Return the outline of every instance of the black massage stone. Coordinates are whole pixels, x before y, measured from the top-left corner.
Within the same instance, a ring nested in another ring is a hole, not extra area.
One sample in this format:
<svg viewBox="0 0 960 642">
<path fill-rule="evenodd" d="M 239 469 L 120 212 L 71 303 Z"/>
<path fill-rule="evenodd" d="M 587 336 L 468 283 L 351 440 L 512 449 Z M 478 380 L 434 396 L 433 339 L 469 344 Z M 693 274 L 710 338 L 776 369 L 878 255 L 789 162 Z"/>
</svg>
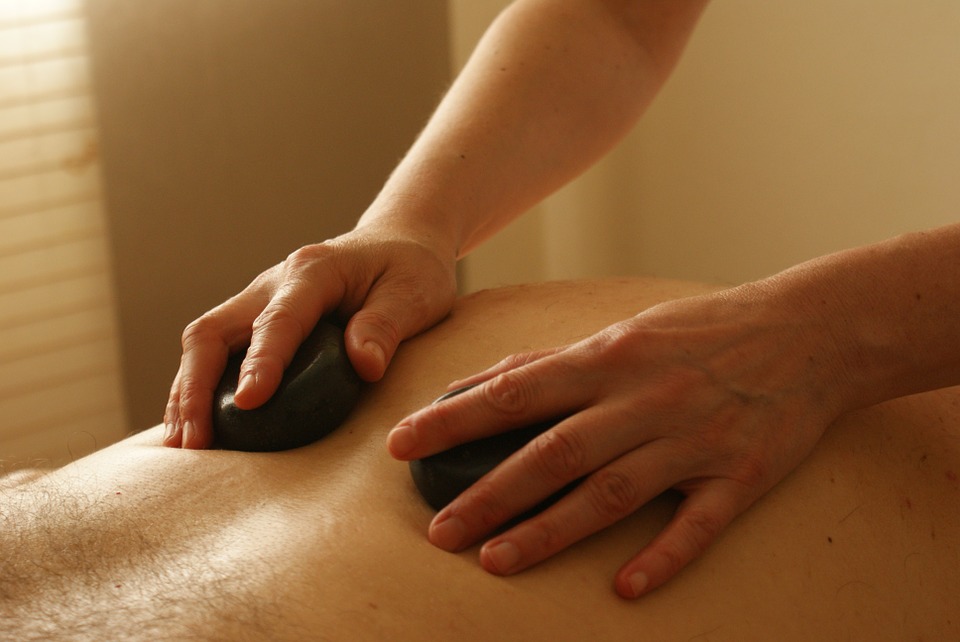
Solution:
<svg viewBox="0 0 960 642">
<path fill-rule="evenodd" d="M 543 422 L 463 444 L 419 460 L 410 461 L 410 471 L 417 489 L 429 505 L 438 511 L 512 454 L 524 446 L 537 436 L 551 428 L 556 422 Z M 471 386 L 448 392 L 433 403 L 437 403 L 468 390 Z"/>
<path fill-rule="evenodd" d="M 234 396 L 245 351 L 232 356 L 215 392 L 213 414 L 215 446 L 224 449 L 254 452 L 278 451 L 296 448 L 315 442 L 337 428 L 346 418 L 358 401 L 361 389 L 361 381 L 350 363 L 346 353 L 342 329 L 322 319 L 299 348 L 284 374 L 277 391 L 264 405 L 252 410 L 242 410 L 235 405 Z"/>
</svg>

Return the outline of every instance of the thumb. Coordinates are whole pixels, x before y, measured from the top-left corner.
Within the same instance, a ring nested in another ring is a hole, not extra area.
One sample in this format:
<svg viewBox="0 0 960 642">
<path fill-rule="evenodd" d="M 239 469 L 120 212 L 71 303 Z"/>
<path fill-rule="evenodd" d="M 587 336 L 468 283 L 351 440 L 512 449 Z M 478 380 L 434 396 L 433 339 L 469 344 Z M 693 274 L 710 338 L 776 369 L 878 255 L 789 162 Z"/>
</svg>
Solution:
<svg viewBox="0 0 960 642">
<path fill-rule="evenodd" d="M 372 294 L 363 307 L 349 321 L 345 334 L 346 348 L 353 367 L 362 379 L 369 382 L 378 381 L 384 374 L 400 342 L 431 326 L 442 318 L 450 308 L 449 302 L 444 306 L 410 305 L 411 298 L 384 293 Z"/>
</svg>

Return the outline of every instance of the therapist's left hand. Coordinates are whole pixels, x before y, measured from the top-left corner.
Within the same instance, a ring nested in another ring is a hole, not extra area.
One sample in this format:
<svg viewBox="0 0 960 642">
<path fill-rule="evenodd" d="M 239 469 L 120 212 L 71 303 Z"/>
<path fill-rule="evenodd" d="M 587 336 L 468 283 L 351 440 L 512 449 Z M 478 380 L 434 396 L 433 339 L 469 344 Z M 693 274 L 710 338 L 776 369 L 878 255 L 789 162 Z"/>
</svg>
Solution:
<svg viewBox="0 0 960 642">
<path fill-rule="evenodd" d="M 577 479 L 584 481 L 554 505 L 488 540 L 480 550 L 480 564 L 491 573 L 506 575 L 522 571 L 623 518 L 669 488 L 685 496 L 667 527 L 619 570 L 613 585 L 622 597 L 638 597 L 667 581 L 705 550 L 730 522 L 804 460 L 829 424 L 847 408 L 843 354 L 827 322 L 803 301 L 785 302 L 765 287 L 754 285 L 716 294 L 661 304 L 576 344 L 543 352 L 510 357 L 489 370 L 453 385 L 481 384 L 471 390 L 421 410 L 400 422 L 387 439 L 392 456 L 405 460 L 421 458 L 461 443 L 558 416 L 567 418 L 528 444 L 438 513 L 429 528 L 429 541 L 448 551 L 462 550 Z"/>
</svg>

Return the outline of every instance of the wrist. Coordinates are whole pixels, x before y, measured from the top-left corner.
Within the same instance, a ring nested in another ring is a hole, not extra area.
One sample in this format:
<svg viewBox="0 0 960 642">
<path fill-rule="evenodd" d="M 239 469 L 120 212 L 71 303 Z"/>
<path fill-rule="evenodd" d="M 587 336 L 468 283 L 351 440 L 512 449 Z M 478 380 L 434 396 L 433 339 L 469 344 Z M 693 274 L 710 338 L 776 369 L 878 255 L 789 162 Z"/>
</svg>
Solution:
<svg viewBox="0 0 960 642">
<path fill-rule="evenodd" d="M 449 216 L 434 205 L 415 195 L 393 194 L 388 196 L 381 194 L 370 206 L 359 219 L 354 229 L 361 233 L 371 233 L 384 238 L 415 243 L 425 248 L 439 260 L 446 263 L 455 264 L 458 258 L 459 248 L 459 231 Z"/>
<path fill-rule="evenodd" d="M 905 236 L 882 243 L 841 252 L 804 263 L 760 282 L 756 285 L 768 292 L 771 302 L 796 319 L 820 344 L 818 352 L 828 366 L 824 379 L 836 388 L 846 411 L 902 396 L 955 384 L 960 376 L 960 343 L 945 321 L 955 312 L 950 309 L 955 296 L 943 276 L 942 267 L 953 262 L 939 253 L 935 243 L 924 245 L 922 237 Z"/>
<path fill-rule="evenodd" d="M 767 307 L 778 318 L 778 322 L 792 326 L 797 343 L 806 350 L 806 358 L 816 373 L 818 385 L 836 406 L 838 414 L 873 404 L 885 399 L 881 384 L 886 378 L 874 361 L 876 355 L 886 342 L 864 317 L 857 313 L 856 293 L 849 293 L 835 286 L 829 278 L 791 270 L 752 284 Z"/>
</svg>

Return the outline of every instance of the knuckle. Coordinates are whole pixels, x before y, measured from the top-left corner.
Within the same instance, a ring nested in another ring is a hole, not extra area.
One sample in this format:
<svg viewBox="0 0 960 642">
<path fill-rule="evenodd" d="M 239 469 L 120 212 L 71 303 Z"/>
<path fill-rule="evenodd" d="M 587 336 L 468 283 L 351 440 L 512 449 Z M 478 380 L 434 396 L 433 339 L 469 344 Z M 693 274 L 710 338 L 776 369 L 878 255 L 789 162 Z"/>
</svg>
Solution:
<svg viewBox="0 0 960 642">
<path fill-rule="evenodd" d="M 465 422 L 461 414 L 452 410 L 448 404 L 439 403 L 429 405 L 417 412 L 412 421 L 419 435 L 430 444 L 431 449 L 444 450 L 474 439 L 469 433 Z M 478 480 L 477 485 L 481 485 Z"/>
<path fill-rule="evenodd" d="M 213 341 L 222 342 L 222 327 L 216 316 L 213 313 L 209 312 L 188 324 L 183 331 L 181 337 L 181 343 L 182 347 L 185 351 L 191 349 L 199 344 Z"/>
<path fill-rule="evenodd" d="M 681 438 L 685 443 L 685 450 L 693 457 L 699 459 L 707 458 L 728 460 L 743 445 L 733 423 L 723 418 L 711 417 L 699 424 L 693 432 Z"/>
<path fill-rule="evenodd" d="M 753 453 L 742 455 L 736 465 L 736 472 L 734 476 L 734 480 L 749 488 L 755 488 L 761 486 L 765 486 L 768 478 L 769 468 L 767 462 L 762 458 Z"/>
<path fill-rule="evenodd" d="M 673 530 L 669 539 L 664 540 L 658 548 L 657 554 L 664 561 L 665 577 L 672 577 L 703 552 L 717 536 L 724 527 L 726 522 L 718 516 L 701 509 L 686 511 L 681 520 Z"/>
<path fill-rule="evenodd" d="M 682 525 L 677 534 L 676 544 L 672 547 L 668 547 L 663 551 L 672 562 L 674 570 L 678 570 L 689 561 L 704 551 L 723 529 L 726 522 L 718 516 L 705 510 L 699 509 L 690 511 L 684 514 Z"/>
<path fill-rule="evenodd" d="M 256 276 L 244 290 L 244 292 L 258 291 L 259 290 L 272 287 L 276 280 L 276 274 L 278 266 L 274 266 Z"/>
<path fill-rule="evenodd" d="M 512 415 L 521 414 L 531 407 L 536 394 L 535 385 L 530 377 L 522 370 L 514 370 L 498 375 L 482 388 L 485 400 L 494 410 L 506 415 Z"/>
<path fill-rule="evenodd" d="M 512 354 L 500 360 L 498 367 L 506 369 L 512 369 L 526 365 L 526 360 L 523 354 Z"/>
<path fill-rule="evenodd" d="M 694 538 L 698 550 L 701 550 L 721 532 L 726 521 L 714 514 L 706 511 L 700 510 L 692 513 L 689 517 L 689 521 Z"/>
<path fill-rule="evenodd" d="M 634 319 L 628 319 L 611 325 L 603 329 L 588 340 L 588 344 L 595 348 L 618 353 L 635 352 L 648 343 L 643 340 L 643 329 Z"/>
<path fill-rule="evenodd" d="M 680 571 L 688 562 L 688 555 L 684 553 L 682 548 L 675 542 L 671 543 L 665 544 L 657 551 L 657 555 L 664 561 L 665 577 L 671 577 Z"/>
<path fill-rule="evenodd" d="M 520 353 L 510 355 L 502 359 L 497 365 L 497 367 L 505 371 L 512 370 L 525 366 L 535 359 L 534 355 L 527 353 Z"/>
<path fill-rule="evenodd" d="M 175 420 L 175 418 L 179 416 L 180 394 L 178 390 L 176 393 L 172 393 L 170 398 L 169 398 L 164 410 L 164 422 L 170 422 Z"/>
<path fill-rule="evenodd" d="M 301 341 L 306 335 L 302 324 L 299 320 L 294 303 L 287 298 L 275 298 L 255 319 L 252 327 L 254 333 L 273 332 L 286 335 L 291 334 L 298 336 Z"/>
<path fill-rule="evenodd" d="M 282 264 L 282 268 L 277 278 L 276 292 L 280 297 L 297 299 L 309 294 L 317 288 L 319 284 L 331 284 L 337 281 L 335 277 L 340 254 L 331 241 L 302 247 L 289 254 Z"/>
<path fill-rule="evenodd" d="M 186 376 L 182 379 L 179 395 L 179 407 L 181 412 L 190 409 L 197 409 L 202 408 L 212 403 L 213 391 L 208 389 L 197 380 L 192 377 Z"/>
<path fill-rule="evenodd" d="M 443 449 L 449 448 L 457 444 L 458 436 L 462 442 L 463 438 L 459 436 L 459 422 L 451 418 L 450 414 L 442 404 L 434 404 L 428 406 L 417 413 L 416 418 L 410 421 L 417 426 L 417 433 L 425 440 L 429 439 L 431 445 Z"/>
<path fill-rule="evenodd" d="M 535 543 L 538 550 L 546 554 L 553 553 L 566 547 L 569 542 L 562 524 L 541 513 L 526 522 L 525 529 L 528 529 L 529 537 Z"/>
<path fill-rule="evenodd" d="M 687 447 L 691 454 L 697 456 L 718 456 L 725 455 L 728 449 L 727 441 L 728 437 L 720 427 L 713 422 L 708 422 L 703 423 L 695 432 L 686 437 Z"/>
<path fill-rule="evenodd" d="M 607 469 L 601 469 L 589 478 L 585 484 L 589 500 L 594 510 L 600 517 L 612 521 L 619 519 L 634 511 L 639 506 L 639 491 L 636 480 L 620 471 Z"/>
<path fill-rule="evenodd" d="M 487 483 L 481 480 L 471 488 L 469 500 L 473 507 L 471 512 L 479 522 L 481 527 L 485 530 L 493 529 L 507 520 L 511 515 L 508 509 L 496 491 Z"/>
<path fill-rule="evenodd" d="M 275 289 L 277 284 L 282 278 L 284 263 L 279 263 L 258 274 L 247 286 L 244 290 L 244 293 L 257 292 L 264 291 L 271 292 Z"/>
<path fill-rule="evenodd" d="M 566 483 L 581 476 L 586 462 L 586 451 L 580 438 L 575 432 L 562 430 L 555 428 L 545 432 L 533 440 L 528 448 L 522 451 L 524 457 L 532 468 L 548 481 Z"/>
<path fill-rule="evenodd" d="M 287 272 L 292 272 L 297 273 L 309 270 L 321 262 L 332 259 L 334 254 L 334 250 L 332 244 L 327 241 L 322 243 L 307 245 L 299 248 L 290 253 L 285 260 L 284 264 Z"/>
</svg>

